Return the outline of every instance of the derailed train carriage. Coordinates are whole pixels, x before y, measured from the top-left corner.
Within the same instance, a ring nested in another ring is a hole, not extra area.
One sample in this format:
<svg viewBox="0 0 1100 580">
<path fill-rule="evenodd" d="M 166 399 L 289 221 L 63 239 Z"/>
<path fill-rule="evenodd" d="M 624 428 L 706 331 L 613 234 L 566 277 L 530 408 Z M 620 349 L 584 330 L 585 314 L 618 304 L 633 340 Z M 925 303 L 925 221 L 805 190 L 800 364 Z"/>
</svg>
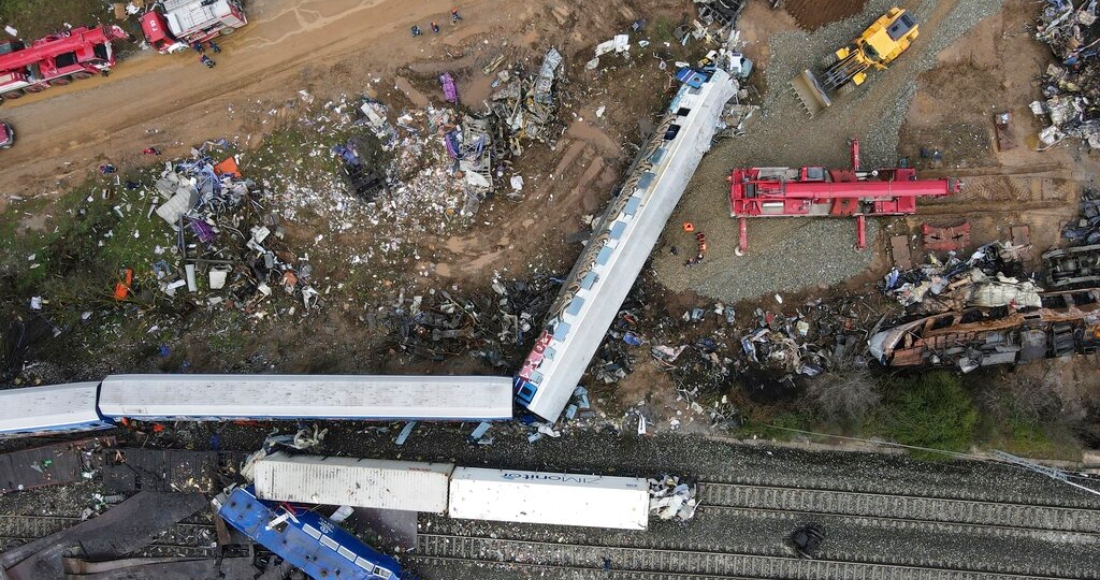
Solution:
<svg viewBox="0 0 1100 580">
<path fill-rule="evenodd" d="M 512 380 L 507 377 L 458 376 L 445 377 L 346 375 L 112 375 L 99 382 L 86 382 L 0 391 L 0 436 L 11 437 L 110 429 L 123 419 L 196 421 L 219 420 L 354 420 L 495 421 L 512 419 Z"/>
</svg>

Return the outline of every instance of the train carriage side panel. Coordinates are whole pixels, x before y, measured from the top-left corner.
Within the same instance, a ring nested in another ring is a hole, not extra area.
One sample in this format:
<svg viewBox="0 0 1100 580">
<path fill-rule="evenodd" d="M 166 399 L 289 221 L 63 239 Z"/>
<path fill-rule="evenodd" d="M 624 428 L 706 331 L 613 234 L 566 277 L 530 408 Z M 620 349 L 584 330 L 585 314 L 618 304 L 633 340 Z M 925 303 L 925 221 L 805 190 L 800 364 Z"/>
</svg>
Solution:
<svg viewBox="0 0 1100 580">
<path fill-rule="evenodd" d="M 447 509 L 449 477 L 454 468 L 453 464 L 300 455 L 290 456 L 284 453 L 276 453 L 262 459 L 254 464 L 254 481 L 256 496 L 265 500 L 375 508 L 444 514 Z"/>
<path fill-rule="evenodd" d="M 648 484 L 644 478 L 610 477 L 591 475 L 459 467 L 452 474 L 450 489 L 448 515 L 455 518 L 638 530 L 647 530 L 649 502 Z"/>
<path fill-rule="evenodd" d="M 112 422 L 100 415 L 97 409 L 97 398 L 100 382 L 80 382 L 0 391 L 0 436 L 23 436 L 54 433 L 88 431 L 112 428 Z"/>
<path fill-rule="evenodd" d="M 226 496 L 220 496 L 214 501 L 219 515 L 231 526 L 315 579 L 328 578 L 343 580 L 399 580 L 404 577 L 400 563 L 395 559 L 368 546 L 333 522 L 305 508 L 283 503 L 268 502 L 256 498 L 251 488 L 236 488 Z"/>
<path fill-rule="evenodd" d="M 114 375 L 104 379 L 100 407 L 106 417 L 127 417 L 146 420 L 167 419 L 209 420 L 226 419 L 320 419 L 465 421 L 502 420 L 512 419 L 511 379 L 504 377 L 463 376 L 455 377 L 324 375 Z"/>
</svg>

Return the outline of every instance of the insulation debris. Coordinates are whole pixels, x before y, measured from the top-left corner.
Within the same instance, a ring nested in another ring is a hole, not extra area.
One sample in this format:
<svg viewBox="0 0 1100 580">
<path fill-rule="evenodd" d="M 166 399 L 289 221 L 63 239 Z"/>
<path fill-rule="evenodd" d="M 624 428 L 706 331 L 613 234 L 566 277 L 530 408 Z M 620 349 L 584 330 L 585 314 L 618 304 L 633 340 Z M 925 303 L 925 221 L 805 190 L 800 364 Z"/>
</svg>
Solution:
<svg viewBox="0 0 1100 580">
<path fill-rule="evenodd" d="M 690 521 L 694 516 L 699 503 L 696 498 L 697 490 L 697 484 L 682 477 L 665 475 L 658 479 L 649 479 L 650 492 L 650 513 L 665 521 L 674 519 L 681 522 Z"/>
</svg>

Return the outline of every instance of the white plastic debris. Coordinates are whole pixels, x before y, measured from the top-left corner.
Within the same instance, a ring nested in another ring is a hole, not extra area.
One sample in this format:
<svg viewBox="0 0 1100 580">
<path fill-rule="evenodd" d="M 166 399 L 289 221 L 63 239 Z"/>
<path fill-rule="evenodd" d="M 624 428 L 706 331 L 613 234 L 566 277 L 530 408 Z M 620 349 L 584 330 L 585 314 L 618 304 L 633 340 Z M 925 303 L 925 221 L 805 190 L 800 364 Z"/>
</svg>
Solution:
<svg viewBox="0 0 1100 580">
<path fill-rule="evenodd" d="M 488 445 L 492 443 L 492 437 L 487 435 L 487 434 L 491 427 L 491 424 L 487 422 L 481 422 L 467 438 L 468 443 L 483 445 Z"/>
<path fill-rule="evenodd" d="M 561 436 L 560 432 L 552 428 L 552 426 L 545 424 L 540 424 L 538 427 L 538 431 L 540 434 L 548 436 L 552 438 L 557 438 Z"/>
<path fill-rule="evenodd" d="M 31 298 L 30 307 L 32 310 L 39 311 L 42 309 L 43 300 L 41 296 L 36 296 Z"/>
<path fill-rule="evenodd" d="M 597 118 L 602 118 L 606 110 L 606 106 L 602 105 L 597 108 L 595 114 Z"/>
<path fill-rule="evenodd" d="M 395 445 L 401 446 L 405 443 L 411 434 L 417 423 L 417 421 L 408 421 L 405 426 L 399 433 L 395 441 Z"/>
<path fill-rule="evenodd" d="M 519 175 L 513 175 L 510 179 L 510 184 L 513 190 L 517 191 L 522 191 L 524 184 L 524 178 Z"/>
<path fill-rule="evenodd" d="M 484 188 L 491 188 L 491 183 L 484 176 L 479 173 L 472 171 L 466 173 L 466 182 L 473 186 Z"/>
<path fill-rule="evenodd" d="M 262 244 L 267 238 L 271 233 L 270 229 L 264 226 L 260 226 L 252 229 L 252 239 L 258 244 Z"/>
<path fill-rule="evenodd" d="M 209 283 L 210 289 L 215 290 L 224 288 L 227 280 L 228 271 L 219 269 L 214 269 L 209 272 Z"/>
<path fill-rule="evenodd" d="M 169 296 L 174 296 L 177 289 L 186 285 L 187 281 L 183 279 L 179 279 L 169 284 L 165 288 L 165 293 Z"/>
<path fill-rule="evenodd" d="M 629 36 L 625 34 L 620 34 L 615 36 L 612 40 L 606 41 L 597 45 L 595 55 L 597 57 L 610 52 L 620 53 L 629 49 Z"/>
<path fill-rule="evenodd" d="M 196 292 L 198 289 L 196 278 L 196 268 L 194 264 L 185 264 L 185 273 L 186 281 L 189 292 Z"/>
<path fill-rule="evenodd" d="M 687 521 L 693 518 L 698 505 L 696 497 L 697 491 L 697 486 L 677 476 L 663 476 L 659 479 L 649 479 L 650 491 L 650 513 L 664 520 L 676 519 L 682 521 Z"/>
<path fill-rule="evenodd" d="M 295 434 L 292 441 L 285 444 L 295 449 L 302 450 L 308 449 L 319 445 L 327 434 L 328 429 L 319 429 L 318 425 L 313 425 L 312 431 L 308 428 L 302 428 Z"/>
<path fill-rule="evenodd" d="M 353 509 L 351 506 L 341 505 L 328 519 L 335 523 L 340 523 L 348 519 L 353 513 Z"/>
</svg>

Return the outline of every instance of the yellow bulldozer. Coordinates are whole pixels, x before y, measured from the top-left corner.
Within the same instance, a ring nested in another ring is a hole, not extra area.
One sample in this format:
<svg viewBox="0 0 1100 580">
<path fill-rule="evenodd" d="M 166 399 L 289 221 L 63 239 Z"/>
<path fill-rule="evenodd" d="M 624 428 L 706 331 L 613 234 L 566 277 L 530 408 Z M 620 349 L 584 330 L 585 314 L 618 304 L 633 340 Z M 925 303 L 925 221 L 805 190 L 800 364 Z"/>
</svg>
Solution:
<svg viewBox="0 0 1100 580">
<path fill-rule="evenodd" d="M 899 56 L 908 49 L 911 43 L 918 35 L 918 25 L 913 16 L 904 9 L 895 6 L 878 19 L 850 44 L 826 56 L 822 63 L 822 72 L 817 76 L 809 68 L 790 81 L 795 93 L 805 106 L 811 117 L 832 105 L 831 95 L 844 94 L 865 83 L 870 69 L 884 70 Z"/>
</svg>

